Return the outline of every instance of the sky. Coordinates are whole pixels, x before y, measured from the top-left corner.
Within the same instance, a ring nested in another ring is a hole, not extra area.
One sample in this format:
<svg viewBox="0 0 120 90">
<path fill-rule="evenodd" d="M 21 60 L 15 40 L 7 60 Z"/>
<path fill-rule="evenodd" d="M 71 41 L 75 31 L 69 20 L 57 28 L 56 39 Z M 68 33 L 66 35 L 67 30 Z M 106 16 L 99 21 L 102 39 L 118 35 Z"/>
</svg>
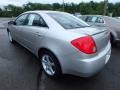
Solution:
<svg viewBox="0 0 120 90">
<path fill-rule="evenodd" d="M 23 6 L 21 5 L 25 4 L 29 2 L 38 3 L 46 3 L 44 4 L 48 3 L 50 4 L 53 3 L 57 3 L 55 2 L 60 3 L 62 3 L 64 1 L 62 0 L 0 0 L 0 7 L 10 4 L 12 4 L 18 6 Z M 67 3 L 71 3 L 71 2 L 75 3 L 79 3 L 83 1 L 86 2 L 93 1 L 98 2 L 103 1 L 105 0 L 64 0 L 66 4 Z M 109 2 L 116 3 L 116 2 L 120 2 L 120 0 L 109 0 Z"/>
</svg>

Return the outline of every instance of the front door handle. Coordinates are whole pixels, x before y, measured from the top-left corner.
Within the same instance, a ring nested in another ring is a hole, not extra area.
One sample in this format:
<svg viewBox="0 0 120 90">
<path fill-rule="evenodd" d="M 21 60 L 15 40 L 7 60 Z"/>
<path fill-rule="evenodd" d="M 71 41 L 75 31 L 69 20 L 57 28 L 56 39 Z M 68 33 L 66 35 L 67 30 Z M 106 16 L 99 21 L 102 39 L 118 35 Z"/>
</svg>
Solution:
<svg viewBox="0 0 120 90">
<path fill-rule="evenodd" d="M 42 36 L 39 32 L 35 32 L 36 35 L 40 37 Z"/>
</svg>

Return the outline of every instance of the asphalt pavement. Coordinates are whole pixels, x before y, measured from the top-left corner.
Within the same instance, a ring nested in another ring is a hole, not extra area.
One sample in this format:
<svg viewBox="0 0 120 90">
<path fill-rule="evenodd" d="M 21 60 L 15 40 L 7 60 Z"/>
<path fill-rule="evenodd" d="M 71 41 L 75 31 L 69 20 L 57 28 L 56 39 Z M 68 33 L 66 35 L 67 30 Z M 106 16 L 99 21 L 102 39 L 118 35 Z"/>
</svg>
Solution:
<svg viewBox="0 0 120 90">
<path fill-rule="evenodd" d="M 109 63 L 104 67 L 100 73 L 95 76 L 91 78 L 83 78 L 70 75 L 65 75 L 61 78 L 57 80 L 53 80 L 49 78 L 42 72 L 41 67 L 39 61 L 34 55 L 17 43 L 12 44 L 12 43 L 9 42 L 7 34 L 6 29 L 1 28 L 0 31 L 0 90 L 120 90 L 120 45 L 119 45 L 116 47 L 112 48 L 112 54 Z"/>
<path fill-rule="evenodd" d="M 10 21 L 16 19 L 14 18 L 0 18 L 0 29 L 3 29 L 7 28 L 7 23 Z"/>
</svg>

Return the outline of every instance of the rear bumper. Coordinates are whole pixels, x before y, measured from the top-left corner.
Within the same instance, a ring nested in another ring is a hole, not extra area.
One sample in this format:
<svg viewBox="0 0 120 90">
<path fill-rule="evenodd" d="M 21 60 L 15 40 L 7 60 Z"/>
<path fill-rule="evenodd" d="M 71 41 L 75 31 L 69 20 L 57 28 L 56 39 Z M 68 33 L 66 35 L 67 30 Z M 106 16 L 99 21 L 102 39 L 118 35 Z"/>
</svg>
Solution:
<svg viewBox="0 0 120 90">
<path fill-rule="evenodd" d="M 79 55 L 75 55 L 65 56 L 68 58 L 60 58 L 63 59 L 61 65 L 62 63 L 61 67 L 62 65 L 62 72 L 65 74 L 70 74 L 79 76 L 84 77 L 88 77 L 92 76 L 101 70 L 105 65 L 108 61 L 110 57 L 111 53 L 111 44 L 109 43 L 106 48 L 97 55 L 91 58 L 83 59 L 78 56 Z"/>
<path fill-rule="evenodd" d="M 71 73 L 77 75 L 84 77 L 88 77 L 92 76 L 101 70 L 105 65 L 108 61 L 110 57 L 111 51 L 110 49 L 105 55 L 101 56 L 97 55 L 99 56 L 89 59 L 81 60 L 76 63 L 75 66 L 74 72 Z"/>
</svg>

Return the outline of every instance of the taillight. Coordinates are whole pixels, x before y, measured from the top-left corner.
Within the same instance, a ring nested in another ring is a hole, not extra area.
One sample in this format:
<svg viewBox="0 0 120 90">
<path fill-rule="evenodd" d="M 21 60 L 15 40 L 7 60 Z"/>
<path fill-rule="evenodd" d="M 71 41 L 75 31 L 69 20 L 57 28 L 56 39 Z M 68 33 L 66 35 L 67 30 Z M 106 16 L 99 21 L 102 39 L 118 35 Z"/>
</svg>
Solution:
<svg viewBox="0 0 120 90">
<path fill-rule="evenodd" d="M 76 39 L 72 41 L 71 40 L 72 45 L 81 51 L 87 54 L 93 54 L 97 52 L 97 48 L 95 42 L 91 36 L 86 36 L 84 37 L 83 37 Z"/>
</svg>

